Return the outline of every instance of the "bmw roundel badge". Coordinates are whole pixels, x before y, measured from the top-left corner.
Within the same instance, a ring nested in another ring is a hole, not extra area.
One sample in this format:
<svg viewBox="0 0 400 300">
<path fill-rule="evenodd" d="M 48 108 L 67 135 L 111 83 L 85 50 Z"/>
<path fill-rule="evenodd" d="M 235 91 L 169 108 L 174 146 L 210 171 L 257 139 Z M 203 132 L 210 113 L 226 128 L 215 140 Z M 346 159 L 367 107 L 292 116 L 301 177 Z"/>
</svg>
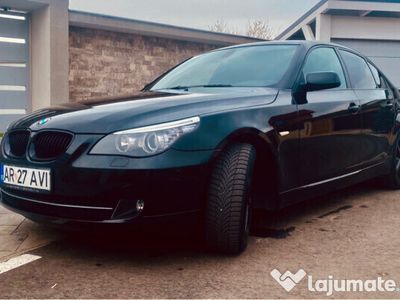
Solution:
<svg viewBox="0 0 400 300">
<path fill-rule="evenodd" d="M 38 126 L 42 126 L 46 124 L 51 119 L 47 118 L 46 118 L 39 120 L 37 123 Z"/>
</svg>

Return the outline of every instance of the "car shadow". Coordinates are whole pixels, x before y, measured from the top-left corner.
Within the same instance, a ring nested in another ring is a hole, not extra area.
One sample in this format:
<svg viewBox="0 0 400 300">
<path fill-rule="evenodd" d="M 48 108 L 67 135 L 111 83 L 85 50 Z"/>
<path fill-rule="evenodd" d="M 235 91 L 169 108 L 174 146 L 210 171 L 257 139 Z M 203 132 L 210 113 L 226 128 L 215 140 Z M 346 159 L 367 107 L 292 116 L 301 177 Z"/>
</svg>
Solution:
<svg viewBox="0 0 400 300">
<path fill-rule="evenodd" d="M 372 197 L 374 194 L 386 191 L 377 180 L 370 180 L 365 182 L 346 188 L 335 191 L 322 196 L 316 197 L 296 204 L 288 207 L 277 212 L 263 213 L 256 217 L 266 220 L 253 225 L 252 235 L 257 237 L 281 239 L 290 236 L 296 229 L 294 224 L 308 223 L 312 223 L 317 220 L 336 215 L 345 210 L 349 210 L 356 206 L 358 202 L 362 202 L 365 197 Z M 365 204 L 360 206 L 366 208 Z"/>
<path fill-rule="evenodd" d="M 67 248 L 79 252 L 94 253 L 98 255 L 125 257 L 145 257 L 180 256 L 217 255 L 208 252 L 204 244 L 201 226 L 187 226 L 182 223 L 145 226 L 136 228 L 112 227 L 98 227 L 94 229 L 80 231 L 64 232 L 61 239 L 55 243 L 60 249 Z M 265 215 L 267 220 L 263 225 L 253 229 L 251 235 L 260 238 L 285 239 L 296 232 L 296 224 L 311 223 L 316 220 L 326 218 L 350 209 L 355 205 L 361 204 L 364 197 L 371 197 L 375 194 L 384 191 L 373 180 L 360 184 L 300 203 L 277 212 Z"/>
</svg>

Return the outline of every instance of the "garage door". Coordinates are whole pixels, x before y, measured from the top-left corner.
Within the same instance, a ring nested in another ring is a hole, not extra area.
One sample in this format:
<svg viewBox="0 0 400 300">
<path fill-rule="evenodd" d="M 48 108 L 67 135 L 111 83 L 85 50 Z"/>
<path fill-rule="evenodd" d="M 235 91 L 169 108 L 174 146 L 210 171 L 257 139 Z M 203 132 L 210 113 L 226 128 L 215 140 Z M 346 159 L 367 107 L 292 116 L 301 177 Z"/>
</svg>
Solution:
<svg viewBox="0 0 400 300">
<path fill-rule="evenodd" d="M 397 87 L 400 87 L 400 41 L 389 41 L 355 40 L 333 39 L 332 42 L 344 45 L 359 51 L 370 58 L 374 63 L 382 69 L 382 70 Z"/>
<path fill-rule="evenodd" d="M 29 78 L 28 74 L 29 62 L 28 38 L 29 34 L 29 22 L 28 18 L 25 14 L 0 11 L 0 133 L 3 133 L 8 124 L 25 114 L 28 108 L 28 86 Z"/>
</svg>

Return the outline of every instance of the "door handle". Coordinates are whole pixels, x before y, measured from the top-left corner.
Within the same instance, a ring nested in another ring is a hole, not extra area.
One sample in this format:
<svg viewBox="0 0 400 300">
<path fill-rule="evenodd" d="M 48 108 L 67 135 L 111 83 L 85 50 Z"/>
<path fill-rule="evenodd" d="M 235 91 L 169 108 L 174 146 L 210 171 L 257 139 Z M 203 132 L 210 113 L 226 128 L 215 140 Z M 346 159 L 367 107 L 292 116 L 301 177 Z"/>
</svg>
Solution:
<svg viewBox="0 0 400 300">
<path fill-rule="evenodd" d="M 352 112 L 353 113 L 357 113 L 360 109 L 360 105 L 357 105 L 357 104 L 353 102 L 349 104 L 348 111 Z"/>
</svg>

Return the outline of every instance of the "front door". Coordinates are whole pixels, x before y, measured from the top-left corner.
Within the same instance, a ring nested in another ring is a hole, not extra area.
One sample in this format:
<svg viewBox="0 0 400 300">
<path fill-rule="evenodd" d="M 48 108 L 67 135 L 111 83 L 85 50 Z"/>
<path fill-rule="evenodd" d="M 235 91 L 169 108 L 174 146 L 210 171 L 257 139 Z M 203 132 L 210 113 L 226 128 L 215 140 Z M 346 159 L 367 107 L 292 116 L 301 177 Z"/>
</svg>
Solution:
<svg viewBox="0 0 400 300">
<path fill-rule="evenodd" d="M 298 104 L 298 110 L 300 122 L 299 161 L 299 177 L 301 186 L 316 184 L 348 174 L 358 169 L 361 162 L 358 155 L 359 143 L 361 136 L 361 126 L 360 103 L 356 94 L 349 86 L 343 68 L 334 47 L 318 47 L 311 50 L 307 57 L 302 72 L 305 79 L 306 73 L 323 72 L 336 72 L 341 80 L 341 86 L 335 89 L 307 92 L 306 104 Z"/>
</svg>

